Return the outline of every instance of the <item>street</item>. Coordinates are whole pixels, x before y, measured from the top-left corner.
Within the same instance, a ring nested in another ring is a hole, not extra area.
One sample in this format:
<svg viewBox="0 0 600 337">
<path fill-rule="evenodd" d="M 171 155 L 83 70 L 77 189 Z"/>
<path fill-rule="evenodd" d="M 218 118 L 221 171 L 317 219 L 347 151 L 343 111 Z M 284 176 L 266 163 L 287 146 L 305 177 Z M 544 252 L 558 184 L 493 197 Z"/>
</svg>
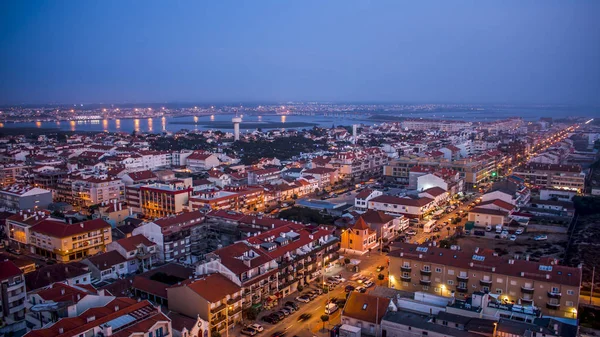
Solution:
<svg viewBox="0 0 600 337">
<path fill-rule="evenodd" d="M 341 314 L 343 306 L 329 317 L 329 321 L 325 323 L 326 331 L 322 331 L 323 325 L 320 318 L 324 313 L 326 303 L 331 299 L 335 298 L 340 299 L 345 299 L 347 294 L 344 289 L 348 285 L 359 286 L 358 282 L 350 281 L 350 279 L 354 273 L 347 271 L 344 267 L 336 266 L 325 274 L 325 280 L 329 277 L 335 275 L 340 275 L 347 280 L 339 284 L 330 293 L 319 295 L 313 300 L 307 303 L 302 303 L 295 300 L 296 297 L 318 287 L 317 281 L 322 282 L 320 277 L 312 284 L 304 288 L 302 292 L 296 292 L 287 297 L 279 300 L 278 306 L 272 309 L 261 312 L 256 322 L 262 325 L 266 329 L 256 336 L 270 336 L 274 333 L 284 331 L 286 336 L 298 336 L 302 337 L 313 336 L 328 336 L 329 329 L 341 322 Z M 350 255 L 345 255 L 340 250 L 340 254 L 353 259 L 358 259 L 362 261 L 359 266 L 360 273 L 366 276 L 370 276 L 372 280 L 376 285 L 387 284 L 387 256 L 378 252 L 373 252 L 362 256 Z M 294 301 L 300 306 L 299 310 L 285 318 L 277 324 L 271 324 L 264 322 L 261 318 L 283 307 L 283 304 L 288 301 Z M 381 273 L 386 275 L 386 280 L 381 281 L 376 278 L 379 273 L 375 269 L 380 265 L 386 267 Z M 311 318 L 299 323 L 298 318 L 304 314 L 310 314 Z M 232 332 L 232 336 L 239 336 L 239 330 L 243 327 L 237 327 Z M 368 292 L 375 287 L 371 287 L 366 291 Z"/>
</svg>

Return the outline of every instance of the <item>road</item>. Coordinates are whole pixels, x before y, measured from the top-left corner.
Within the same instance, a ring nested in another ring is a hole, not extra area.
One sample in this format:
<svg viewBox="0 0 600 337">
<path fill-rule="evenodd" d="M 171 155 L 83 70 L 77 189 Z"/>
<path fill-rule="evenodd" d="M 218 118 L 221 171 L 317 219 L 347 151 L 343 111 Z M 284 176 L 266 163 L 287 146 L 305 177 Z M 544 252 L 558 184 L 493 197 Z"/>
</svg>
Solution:
<svg viewBox="0 0 600 337">
<path fill-rule="evenodd" d="M 329 299 L 335 298 L 342 299 L 346 297 L 344 289 L 346 285 L 359 286 L 356 282 L 349 280 L 353 273 L 345 270 L 343 267 L 336 266 L 325 274 L 325 278 L 335 275 L 341 275 L 347 280 L 340 284 L 328 294 L 323 294 L 317 297 L 309 303 L 301 303 L 296 301 L 300 307 L 299 310 L 287 317 L 277 324 L 271 324 L 263 322 L 261 318 L 282 307 L 285 302 L 290 300 L 295 302 L 294 298 L 317 287 L 313 283 L 309 289 L 305 288 L 301 293 L 296 292 L 289 296 L 279 301 L 279 306 L 271 310 L 261 312 L 257 321 L 260 324 L 266 329 L 257 336 L 271 336 L 274 332 L 281 331 L 285 331 L 286 336 L 312 337 L 313 336 L 327 336 L 330 328 L 341 322 L 341 308 L 331 315 L 328 322 L 325 323 L 326 331 L 320 331 L 324 328 L 320 318 L 324 313 L 325 306 Z M 369 255 L 360 256 L 346 256 L 355 259 L 361 259 L 360 265 L 361 273 L 368 276 L 372 275 L 372 279 L 377 285 L 382 284 L 386 284 L 387 280 L 381 281 L 377 280 L 377 276 L 376 267 L 380 265 L 387 267 L 387 255 L 373 252 Z M 311 314 L 311 318 L 303 322 L 298 322 L 298 318 L 305 313 Z M 242 327 L 238 327 L 231 332 L 229 336 L 240 336 L 239 331 Z M 382 272 L 387 277 L 387 269 Z M 315 281 L 321 281 L 321 277 Z"/>
</svg>

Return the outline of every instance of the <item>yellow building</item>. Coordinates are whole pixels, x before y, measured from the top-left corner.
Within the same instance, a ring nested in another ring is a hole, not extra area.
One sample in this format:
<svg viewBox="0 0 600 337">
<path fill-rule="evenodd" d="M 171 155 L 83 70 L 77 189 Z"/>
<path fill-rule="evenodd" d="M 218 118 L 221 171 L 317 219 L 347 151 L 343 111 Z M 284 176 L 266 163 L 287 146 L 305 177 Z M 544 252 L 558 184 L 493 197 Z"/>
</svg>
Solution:
<svg viewBox="0 0 600 337">
<path fill-rule="evenodd" d="M 67 262 L 79 260 L 91 255 L 106 251 L 106 247 L 112 240 L 111 228 L 110 224 L 101 219 L 97 219 L 74 224 L 62 223 L 54 221 L 45 220 L 30 228 L 30 239 L 29 241 L 31 252 L 43 256 L 53 259 L 59 262 Z"/>
<path fill-rule="evenodd" d="M 377 246 L 377 233 L 368 226 L 361 216 L 359 217 L 354 226 L 345 230 L 341 234 L 341 249 L 350 250 L 362 255 Z"/>
</svg>

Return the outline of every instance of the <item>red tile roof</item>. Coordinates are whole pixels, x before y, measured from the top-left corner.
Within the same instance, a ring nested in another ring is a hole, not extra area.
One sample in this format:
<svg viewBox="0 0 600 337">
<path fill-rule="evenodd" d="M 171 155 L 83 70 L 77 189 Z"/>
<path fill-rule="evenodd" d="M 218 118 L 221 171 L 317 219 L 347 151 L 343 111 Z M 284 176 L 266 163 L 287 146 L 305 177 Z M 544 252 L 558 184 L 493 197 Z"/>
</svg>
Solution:
<svg viewBox="0 0 600 337">
<path fill-rule="evenodd" d="M 360 321 L 379 324 L 387 311 L 390 301 L 390 299 L 357 292 L 351 292 L 343 309 L 342 316 L 349 317 Z"/>
<path fill-rule="evenodd" d="M 416 252 L 417 244 L 399 243 L 394 243 L 395 249 L 387 255 L 393 259 L 395 258 L 417 260 L 459 268 L 477 270 L 489 272 L 495 267 L 494 273 L 516 277 L 525 277 L 531 279 L 578 287 L 580 286 L 581 276 L 581 268 L 571 267 L 553 264 L 550 271 L 539 269 L 545 263 L 525 260 L 513 260 L 509 264 L 509 260 L 499 256 L 493 256 L 493 251 L 480 251 L 476 253 L 473 251 L 454 251 L 437 247 L 427 247 L 427 252 Z M 485 257 L 483 261 L 476 261 L 472 259 L 474 254 Z M 522 271 L 525 275 L 521 276 Z"/>
<path fill-rule="evenodd" d="M 188 284 L 184 285 L 188 287 L 203 298 L 212 303 L 218 302 L 224 299 L 228 295 L 232 297 L 236 293 L 241 291 L 241 288 L 233 282 L 224 276 L 218 273 L 215 273 L 200 279 L 195 280 Z"/>
<path fill-rule="evenodd" d="M 365 221 L 362 217 L 359 217 L 352 228 L 352 229 L 359 230 L 365 230 L 369 229 L 369 228 Z"/>
<path fill-rule="evenodd" d="M 239 242 L 217 250 L 212 253 L 220 257 L 221 263 L 235 274 L 239 275 L 247 271 L 260 266 L 274 259 L 262 250 L 254 248 L 243 242 Z M 240 257 L 244 256 L 252 253 L 254 257 L 249 260 L 250 266 L 246 265 Z"/>
<path fill-rule="evenodd" d="M 144 235 L 140 234 L 125 238 L 115 241 L 114 242 L 122 247 L 127 251 L 129 251 L 136 250 L 139 245 L 143 245 L 147 247 L 156 246 L 156 243 L 152 242 L 145 237 Z"/>
<path fill-rule="evenodd" d="M 0 281 L 2 280 L 6 280 L 13 277 L 18 276 L 23 274 L 23 272 L 11 261 L 6 260 L 8 261 L 0 261 Z"/>
<path fill-rule="evenodd" d="M 34 226 L 29 231 L 41 233 L 54 237 L 60 238 L 71 237 L 71 236 L 97 230 L 101 230 L 107 228 L 111 228 L 111 225 L 103 219 L 96 219 L 92 220 L 86 221 L 80 223 L 70 224 L 47 220 L 42 221 Z"/>
<path fill-rule="evenodd" d="M 357 194 L 355 198 L 360 199 L 366 199 L 373 191 L 373 190 L 366 188 Z"/>
<path fill-rule="evenodd" d="M 63 283 L 54 283 L 50 288 L 42 290 L 36 293 L 45 301 L 48 302 L 54 302 L 56 303 L 73 301 L 71 302 L 76 303 L 84 297 L 89 294 L 96 294 L 96 290 L 92 291 L 79 287 L 74 287 L 67 285 Z"/>
<path fill-rule="evenodd" d="M 508 212 L 494 209 L 485 209 L 487 208 L 476 207 L 470 211 L 470 213 L 474 213 L 492 215 L 503 216 L 505 217 L 509 215 Z"/>
<path fill-rule="evenodd" d="M 427 189 L 421 192 L 422 193 L 426 193 L 434 197 L 436 197 L 445 193 L 447 191 L 442 188 L 436 186 Z"/>
<path fill-rule="evenodd" d="M 403 198 L 392 196 L 387 195 L 383 195 L 374 198 L 369 201 L 371 202 L 375 202 L 392 204 L 408 206 L 421 207 L 430 203 L 434 200 L 426 197 L 418 198 L 420 199 Z"/>
<path fill-rule="evenodd" d="M 110 252 L 103 253 L 88 257 L 87 260 L 89 261 L 101 271 L 109 269 L 113 266 L 117 265 L 121 263 L 126 263 L 127 261 L 119 252 L 115 251 L 108 251 Z"/>
</svg>

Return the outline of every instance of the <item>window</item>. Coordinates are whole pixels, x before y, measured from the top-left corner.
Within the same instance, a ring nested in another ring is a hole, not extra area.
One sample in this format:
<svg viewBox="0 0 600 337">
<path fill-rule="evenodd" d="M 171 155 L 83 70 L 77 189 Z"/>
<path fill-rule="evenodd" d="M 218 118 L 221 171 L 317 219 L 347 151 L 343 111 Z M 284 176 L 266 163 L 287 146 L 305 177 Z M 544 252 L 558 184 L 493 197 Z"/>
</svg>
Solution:
<svg viewBox="0 0 600 337">
<path fill-rule="evenodd" d="M 498 288 L 496 290 L 497 295 L 498 294 L 502 294 L 502 289 Z"/>
<path fill-rule="evenodd" d="M 552 287 L 551 292 L 554 293 L 560 293 L 560 292 L 559 288 L 555 287 Z"/>
<path fill-rule="evenodd" d="M 436 268 L 435 269 L 436 273 L 441 273 L 442 271 L 442 269 L 438 267 Z"/>
<path fill-rule="evenodd" d="M 454 281 L 453 280 L 449 280 L 447 281 L 448 285 L 453 285 L 454 283 Z"/>
<path fill-rule="evenodd" d="M 448 275 L 454 275 L 454 270 L 449 269 L 448 271 Z"/>
<path fill-rule="evenodd" d="M 497 283 L 503 283 L 503 279 L 501 278 L 497 278 Z"/>
<path fill-rule="evenodd" d="M 422 331 L 422 335 L 425 336 L 429 335 L 428 334 L 428 332 L 426 331 Z"/>
<path fill-rule="evenodd" d="M 574 295 L 574 291 L 572 290 L 567 290 L 567 295 Z"/>
</svg>

